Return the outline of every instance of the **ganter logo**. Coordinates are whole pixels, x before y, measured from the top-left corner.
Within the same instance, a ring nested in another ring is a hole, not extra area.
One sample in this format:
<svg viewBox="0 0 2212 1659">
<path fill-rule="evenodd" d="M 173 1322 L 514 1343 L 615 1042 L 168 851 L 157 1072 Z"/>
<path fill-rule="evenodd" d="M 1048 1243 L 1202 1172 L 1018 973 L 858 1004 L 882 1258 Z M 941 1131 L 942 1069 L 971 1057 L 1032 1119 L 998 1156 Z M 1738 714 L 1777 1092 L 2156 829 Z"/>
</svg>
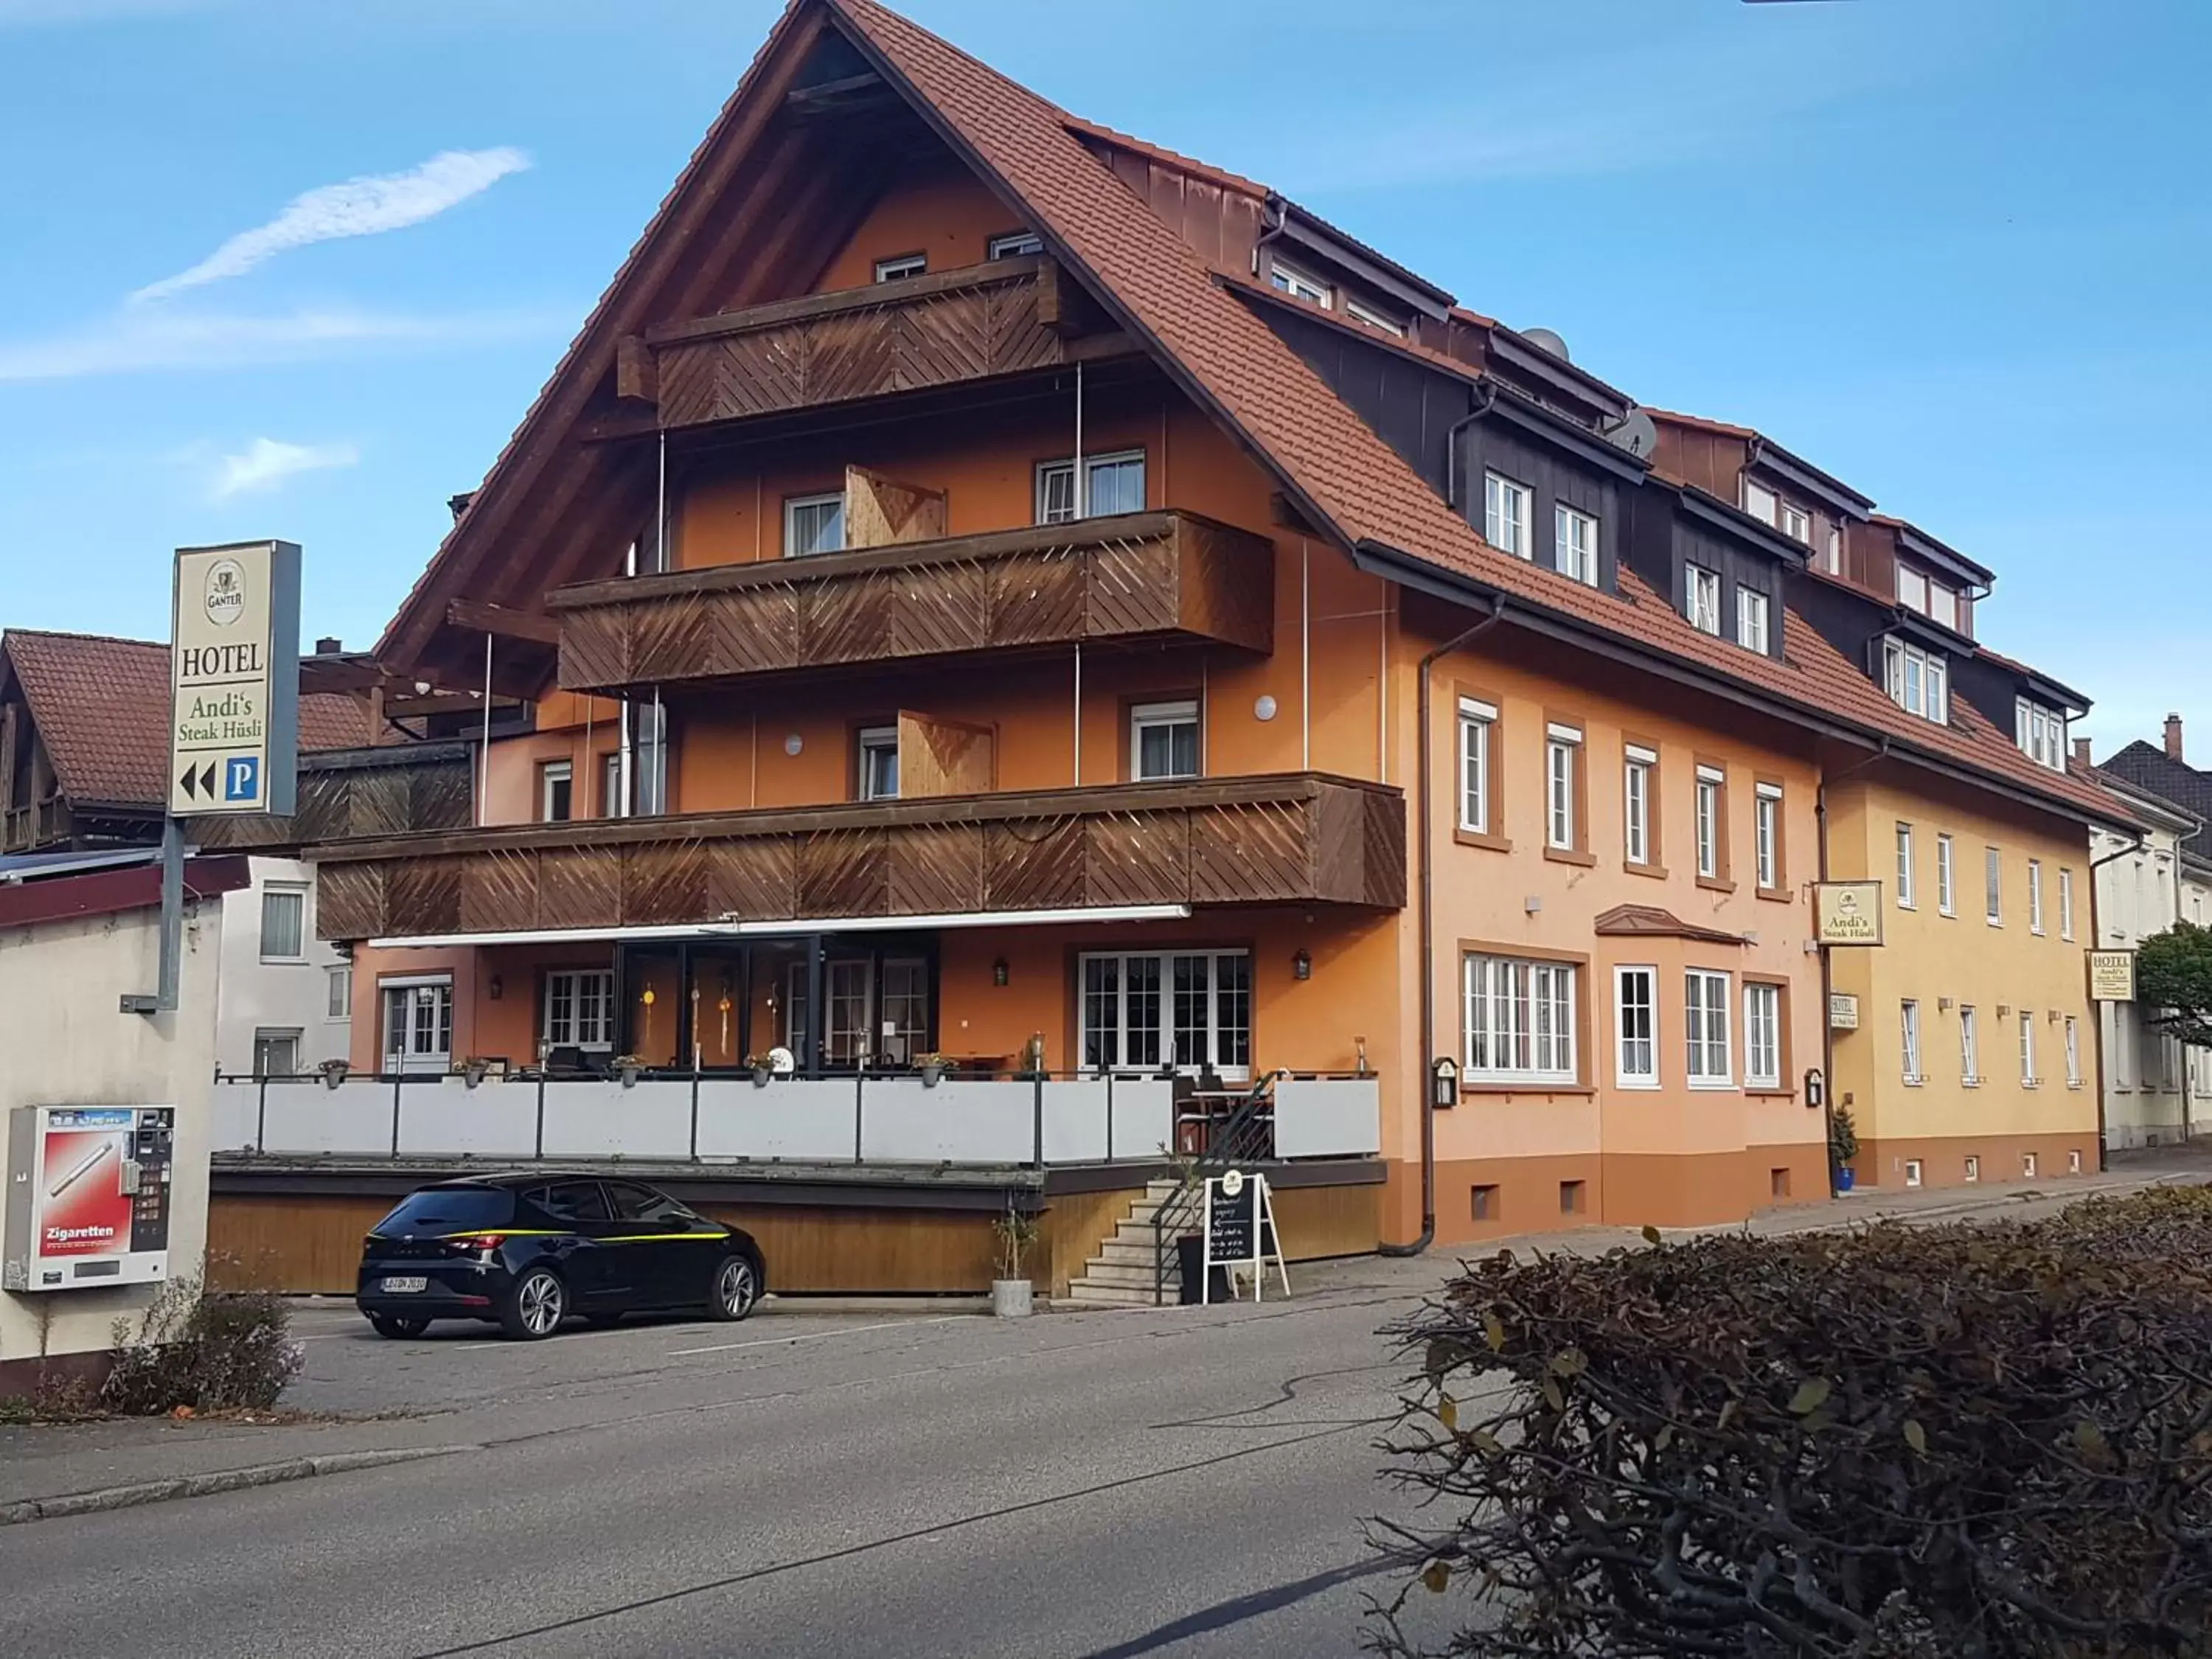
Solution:
<svg viewBox="0 0 2212 1659">
<path fill-rule="evenodd" d="M 210 622 L 225 627 L 238 621 L 245 607 L 245 573 L 239 561 L 227 557 L 215 560 L 208 568 L 204 605 Z"/>
</svg>

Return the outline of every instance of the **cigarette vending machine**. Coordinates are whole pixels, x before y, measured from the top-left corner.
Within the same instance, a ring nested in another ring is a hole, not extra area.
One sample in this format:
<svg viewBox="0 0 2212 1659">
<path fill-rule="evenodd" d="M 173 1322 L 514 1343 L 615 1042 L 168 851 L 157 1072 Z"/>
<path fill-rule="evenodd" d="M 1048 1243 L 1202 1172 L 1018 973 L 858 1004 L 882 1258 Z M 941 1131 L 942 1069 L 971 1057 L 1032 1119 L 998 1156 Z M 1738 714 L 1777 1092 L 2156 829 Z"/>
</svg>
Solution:
<svg viewBox="0 0 2212 1659">
<path fill-rule="evenodd" d="M 32 1292 L 159 1281 L 167 1279 L 174 1109 L 167 1106 L 26 1106 L 9 1113 L 6 1188 L 0 1198 L 5 1255 L 0 1255 L 0 1290 Z"/>
</svg>

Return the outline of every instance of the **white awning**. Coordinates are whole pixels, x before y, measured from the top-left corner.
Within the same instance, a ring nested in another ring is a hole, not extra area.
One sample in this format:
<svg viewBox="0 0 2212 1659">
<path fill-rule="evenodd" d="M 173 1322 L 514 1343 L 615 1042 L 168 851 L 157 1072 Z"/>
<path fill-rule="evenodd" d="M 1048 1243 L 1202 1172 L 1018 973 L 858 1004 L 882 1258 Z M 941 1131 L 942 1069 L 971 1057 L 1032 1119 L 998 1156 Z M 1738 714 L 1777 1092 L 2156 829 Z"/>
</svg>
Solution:
<svg viewBox="0 0 2212 1659">
<path fill-rule="evenodd" d="M 536 944 L 554 945 L 600 942 L 714 941 L 751 938 L 1060 924 L 1071 925 L 1182 920 L 1193 914 L 1188 904 L 1156 904 L 1037 910 L 857 918 L 847 917 L 755 922 L 704 923 L 686 926 L 532 930 L 374 939 L 368 943 L 374 949 L 426 949 Z"/>
</svg>

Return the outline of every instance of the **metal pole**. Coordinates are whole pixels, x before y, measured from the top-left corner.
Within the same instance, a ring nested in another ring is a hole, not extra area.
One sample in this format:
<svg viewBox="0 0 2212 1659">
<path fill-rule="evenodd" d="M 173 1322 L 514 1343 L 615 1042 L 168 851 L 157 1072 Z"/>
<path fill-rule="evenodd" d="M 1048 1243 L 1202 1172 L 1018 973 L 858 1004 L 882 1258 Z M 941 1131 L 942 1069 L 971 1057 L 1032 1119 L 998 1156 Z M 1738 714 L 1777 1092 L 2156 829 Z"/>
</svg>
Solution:
<svg viewBox="0 0 2212 1659">
<path fill-rule="evenodd" d="M 488 822 L 489 752 L 491 739 L 493 659 L 494 635 L 488 631 L 486 635 L 482 737 L 479 770 L 477 823 L 481 826 Z"/>
<path fill-rule="evenodd" d="M 1041 1170 L 1044 1166 L 1043 1133 L 1044 1130 L 1044 1096 L 1046 1073 L 1041 1069 L 1036 1074 L 1034 1084 L 1033 1109 L 1033 1154 L 1032 1167 Z"/>
<path fill-rule="evenodd" d="M 254 1151 L 258 1154 L 266 1154 L 265 1127 L 267 1097 L 267 1078 L 265 1073 L 258 1077 L 258 1096 L 257 1111 L 257 1129 Z"/>
<path fill-rule="evenodd" d="M 174 1012 L 179 1008 L 184 894 L 182 820 L 173 815 L 165 817 L 160 853 L 161 883 L 156 994 L 149 997 L 143 994 L 124 994 L 119 1000 L 120 1012 L 145 1015 Z"/>
<path fill-rule="evenodd" d="M 404 1076 L 404 1071 L 394 1073 L 394 1095 L 392 1105 L 392 1121 L 391 1142 L 391 1153 L 395 1159 L 400 1155 L 401 1139 L 402 1095 Z"/>
</svg>

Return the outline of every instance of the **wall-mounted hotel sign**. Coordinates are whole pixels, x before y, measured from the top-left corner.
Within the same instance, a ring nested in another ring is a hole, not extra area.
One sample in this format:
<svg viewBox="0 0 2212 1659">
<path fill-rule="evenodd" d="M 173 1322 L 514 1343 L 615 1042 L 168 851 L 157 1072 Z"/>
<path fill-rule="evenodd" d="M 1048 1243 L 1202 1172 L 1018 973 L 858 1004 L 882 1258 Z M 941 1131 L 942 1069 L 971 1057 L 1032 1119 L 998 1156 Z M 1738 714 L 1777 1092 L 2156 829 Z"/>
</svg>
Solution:
<svg viewBox="0 0 2212 1659">
<path fill-rule="evenodd" d="M 1814 884 L 1816 939 L 1824 946 L 1880 946 L 1883 942 L 1882 884 L 1878 881 L 1846 881 Z"/>
<path fill-rule="evenodd" d="M 2087 954 L 2089 995 L 2092 1000 L 2107 1002 L 2130 1002 L 2136 1000 L 2136 954 L 2131 951 L 2089 951 Z"/>
<path fill-rule="evenodd" d="M 1859 1000 L 1855 994 L 1834 993 L 1829 996 L 1829 1024 L 1832 1030 L 1856 1030 L 1859 1026 Z"/>
</svg>

